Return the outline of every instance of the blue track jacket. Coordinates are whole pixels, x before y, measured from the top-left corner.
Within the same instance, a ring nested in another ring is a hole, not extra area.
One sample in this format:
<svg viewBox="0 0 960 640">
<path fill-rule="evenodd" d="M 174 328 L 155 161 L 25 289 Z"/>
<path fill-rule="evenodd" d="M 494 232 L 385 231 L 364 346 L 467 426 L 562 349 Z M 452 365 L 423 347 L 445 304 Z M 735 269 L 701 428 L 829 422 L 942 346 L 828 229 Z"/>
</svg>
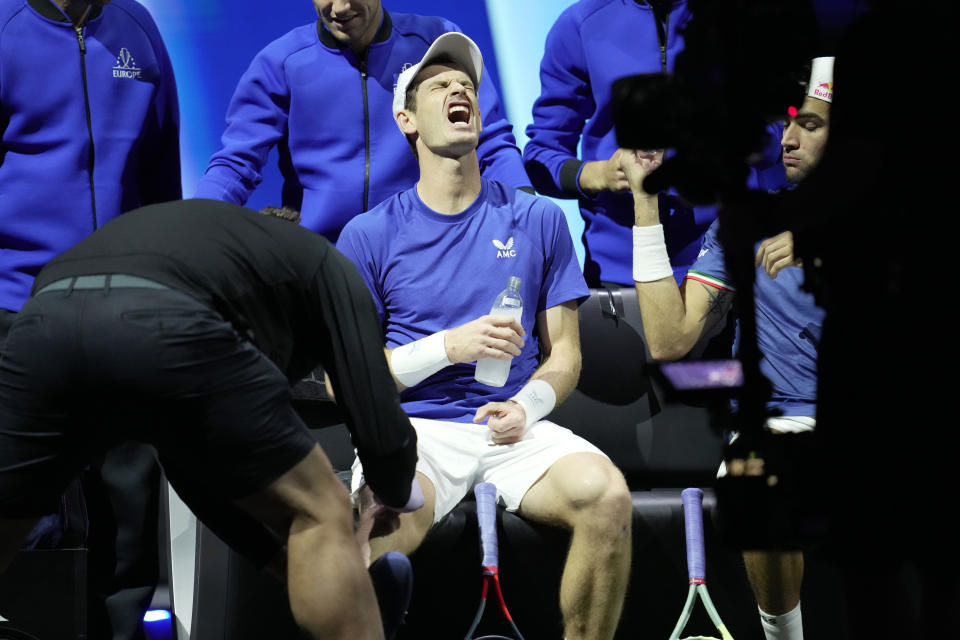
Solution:
<svg viewBox="0 0 960 640">
<path fill-rule="evenodd" d="M 617 149 L 611 109 L 611 86 L 616 79 L 636 74 L 672 73 L 677 56 L 684 48 L 683 29 L 692 16 L 685 0 L 674 0 L 664 22 L 658 22 L 651 6 L 631 0 L 579 0 L 561 14 L 548 34 L 540 69 L 541 93 L 533 107 L 533 120 L 526 130 L 529 139 L 523 151 L 525 167 L 537 192 L 560 198 L 577 198 L 585 225 L 583 240 L 586 250 L 584 273 L 591 286 L 602 280 L 632 286 L 632 248 L 633 202 L 630 192 L 586 194 L 577 185 L 583 162 L 609 159 Z M 664 224 L 668 251 L 678 282 L 696 258 L 705 232 L 716 216 L 716 207 L 691 207 L 667 192 L 660 197 L 661 218 Z M 777 133 L 771 129 L 770 173 L 751 172 L 751 187 L 774 190 L 784 184 Z"/>
<path fill-rule="evenodd" d="M 177 95 L 171 65 L 159 32 L 148 11 L 134 0 L 115 0 L 101 9 L 94 9 L 79 33 L 60 9 L 49 0 L 0 0 L 0 308 L 18 311 L 28 296 L 35 275 L 48 261 L 121 213 L 144 205 L 181 198 Z"/>
<path fill-rule="evenodd" d="M 294 29 L 261 50 L 240 80 L 227 112 L 227 127 L 222 137 L 223 149 L 214 154 L 194 196 L 244 204 L 262 179 L 261 171 L 273 146 L 278 145 L 280 169 L 284 179 L 282 203 L 301 211 L 301 224 L 336 241 L 342 228 L 351 218 L 416 183 L 419 176 L 418 164 L 392 115 L 393 89 L 403 66 L 417 63 L 437 36 L 460 28 L 446 19 L 408 14 L 388 14 L 385 10 L 382 24 L 365 54 L 358 55 L 334 39 L 319 21 Z M 504 117 L 497 93 L 488 78 L 480 82 L 479 101 L 483 124 L 478 151 L 483 176 L 514 187 L 530 186 L 509 122 Z"/>
</svg>

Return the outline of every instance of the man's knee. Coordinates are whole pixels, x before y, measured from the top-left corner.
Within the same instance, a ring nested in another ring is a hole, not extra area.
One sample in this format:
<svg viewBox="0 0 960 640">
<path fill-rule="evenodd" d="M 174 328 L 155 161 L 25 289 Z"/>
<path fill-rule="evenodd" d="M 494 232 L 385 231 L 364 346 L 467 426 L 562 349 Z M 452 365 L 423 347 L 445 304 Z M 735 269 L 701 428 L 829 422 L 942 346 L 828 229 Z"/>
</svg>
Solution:
<svg viewBox="0 0 960 640">
<path fill-rule="evenodd" d="M 575 493 L 573 495 L 573 504 L 591 518 L 599 518 L 608 523 L 612 521 L 621 522 L 628 522 L 632 514 L 632 498 L 623 475 L 608 459 L 597 456 L 590 456 L 589 462 L 579 464 L 579 470 L 574 478 Z"/>
<path fill-rule="evenodd" d="M 537 504 L 523 504 L 521 510 L 536 511 L 543 509 L 543 497 L 556 503 L 546 509 L 556 512 L 570 527 L 581 523 L 593 526 L 607 527 L 611 525 L 628 526 L 632 515 L 632 499 L 623 474 L 606 458 L 597 454 L 583 453 L 569 455 L 557 461 L 542 479 L 546 484 L 535 498 Z"/>
</svg>

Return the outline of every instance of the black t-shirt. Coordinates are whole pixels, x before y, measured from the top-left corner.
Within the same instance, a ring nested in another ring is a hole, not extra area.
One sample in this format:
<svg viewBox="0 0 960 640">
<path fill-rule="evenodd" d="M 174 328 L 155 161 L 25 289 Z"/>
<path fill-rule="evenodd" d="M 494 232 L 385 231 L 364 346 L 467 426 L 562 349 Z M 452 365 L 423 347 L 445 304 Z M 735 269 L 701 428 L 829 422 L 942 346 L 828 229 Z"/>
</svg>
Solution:
<svg viewBox="0 0 960 640">
<path fill-rule="evenodd" d="M 323 237 L 289 221 L 261 214 L 233 204 L 210 200 L 186 200 L 143 207 L 119 217 L 49 263 L 36 278 L 33 291 L 61 278 L 82 275 L 120 273 L 144 277 L 184 292 L 211 305 L 244 336 L 273 361 L 293 382 L 308 374 L 320 359 L 317 328 L 322 326 L 315 288 L 321 265 L 332 245 Z"/>
<path fill-rule="evenodd" d="M 295 382 L 322 363 L 335 374 L 335 389 L 371 486 L 386 503 L 397 506 L 406 502 L 416 459 L 416 435 L 401 405 L 382 350 L 383 343 L 374 303 L 354 266 L 344 256 L 332 263 L 330 253 L 337 251 L 325 238 L 290 221 L 261 214 L 239 206 L 218 201 L 196 199 L 146 206 L 118 217 L 52 261 L 36 277 L 33 292 L 56 280 L 73 276 L 103 274 L 129 274 L 162 283 L 210 305 Z M 338 342 L 334 346 L 328 321 L 337 323 Z M 335 309 L 334 299 L 349 309 Z M 331 290 L 342 292 L 331 298 Z"/>
</svg>

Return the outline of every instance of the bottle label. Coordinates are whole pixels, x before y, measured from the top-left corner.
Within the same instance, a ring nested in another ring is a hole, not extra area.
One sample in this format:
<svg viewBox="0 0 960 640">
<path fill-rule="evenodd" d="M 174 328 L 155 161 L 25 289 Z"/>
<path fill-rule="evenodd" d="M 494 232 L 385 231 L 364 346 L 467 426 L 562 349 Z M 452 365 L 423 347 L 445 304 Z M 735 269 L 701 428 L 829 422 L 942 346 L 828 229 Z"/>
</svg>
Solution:
<svg viewBox="0 0 960 640">
<path fill-rule="evenodd" d="M 505 306 L 517 307 L 521 306 L 521 302 L 519 299 L 507 297 L 503 299 L 502 305 Z"/>
</svg>

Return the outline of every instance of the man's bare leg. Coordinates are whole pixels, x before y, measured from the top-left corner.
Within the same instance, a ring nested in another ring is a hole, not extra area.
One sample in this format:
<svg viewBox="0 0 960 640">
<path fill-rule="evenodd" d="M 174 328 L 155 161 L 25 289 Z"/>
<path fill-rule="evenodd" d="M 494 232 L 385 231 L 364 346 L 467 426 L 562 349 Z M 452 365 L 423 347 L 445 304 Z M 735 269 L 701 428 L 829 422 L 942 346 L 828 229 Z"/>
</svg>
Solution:
<svg viewBox="0 0 960 640">
<path fill-rule="evenodd" d="M 348 492 L 336 475 L 322 450 L 317 445 L 307 457 L 261 492 L 237 501 L 240 506 L 277 531 L 288 531 L 287 545 L 288 555 L 287 581 L 291 610 L 298 625 L 315 639 L 383 640 L 383 632 L 375 595 L 354 536 L 352 513 Z"/>
<path fill-rule="evenodd" d="M 613 638 L 620 616 L 630 572 L 631 550 L 632 499 L 622 474 L 604 457 L 590 453 L 577 453 L 560 458 L 528 491 L 520 505 L 520 514 L 529 520 L 563 527 L 573 531 L 561 582 L 560 604 L 567 640 L 608 640 Z"/>
<path fill-rule="evenodd" d="M 433 524 L 435 500 L 435 489 L 432 482 L 424 475 L 418 471 L 416 475 L 423 493 L 425 502 L 423 507 L 416 511 L 399 515 L 399 527 L 388 535 L 370 538 L 370 561 L 375 560 L 388 551 L 398 551 L 409 556 L 421 543 Z"/>
<path fill-rule="evenodd" d="M 771 615 L 780 615 L 793 610 L 800 602 L 801 590 L 804 566 L 802 551 L 743 551 L 743 557 L 749 581 L 760 609 Z"/>
<path fill-rule="evenodd" d="M 20 549 L 27 536 L 39 520 L 39 518 L 14 519 L 0 518 L 0 576 L 1 576 Z"/>
</svg>

